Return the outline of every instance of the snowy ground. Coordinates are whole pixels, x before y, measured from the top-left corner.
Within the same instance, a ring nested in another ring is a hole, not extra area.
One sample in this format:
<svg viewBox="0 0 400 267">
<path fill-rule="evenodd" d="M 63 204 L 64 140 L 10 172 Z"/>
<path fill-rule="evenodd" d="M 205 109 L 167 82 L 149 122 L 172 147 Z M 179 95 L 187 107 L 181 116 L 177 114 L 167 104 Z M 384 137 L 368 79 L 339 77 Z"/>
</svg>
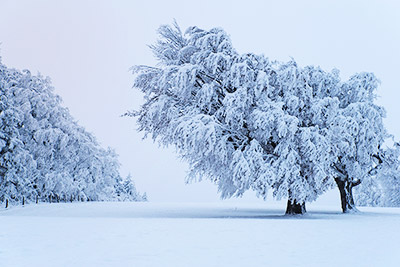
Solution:
<svg viewBox="0 0 400 267">
<path fill-rule="evenodd" d="M 310 266 L 400 266 L 400 209 L 392 208 L 361 208 L 362 213 L 355 215 L 342 215 L 338 207 L 327 207 L 308 205 L 308 215 L 292 217 L 284 216 L 284 204 L 263 202 L 249 204 L 226 202 L 204 204 L 112 203 L 39 204 L 0 210 L 0 266 L 139 266 Z"/>
</svg>

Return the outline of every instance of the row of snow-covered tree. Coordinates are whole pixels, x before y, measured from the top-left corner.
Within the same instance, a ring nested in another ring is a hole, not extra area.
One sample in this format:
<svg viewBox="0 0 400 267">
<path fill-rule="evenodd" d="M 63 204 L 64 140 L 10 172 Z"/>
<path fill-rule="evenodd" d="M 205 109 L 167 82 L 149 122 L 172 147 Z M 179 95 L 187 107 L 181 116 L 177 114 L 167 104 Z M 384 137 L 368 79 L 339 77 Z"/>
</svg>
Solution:
<svg viewBox="0 0 400 267">
<path fill-rule="evenodd" d="M 294 60 L 285 63 L 273 61 L 262 55 L 236 53 L 229 37 L 222 29 L 215 28 L 208 31 L 193 27 L 182 33 L 178 25 L 159 27 L 160 39 L 151 47 L 159 63 L 158 67 L 137 66 L 132 69 L 136 75 L 135 84 L 145 95 L 145 103 L 139 111 L 130 114 L 138 117 L 140 129 L 165 145 L 174 145 L 182 157 L 189 162 L 191 169 L 189 180 L 200 180 L 204 177 L 208 177 L 217 184 L 223 198 L 242 195 L 248 189 L 254 189 L 264 199 L 270 189 L 277 199 L 288 198 L 287 213 L 301 213 L 305 211 L 305 202 L 314 200 L 333 186 L 337 186 L 341 194 L 343 212 L 355 209 L 352 188 L 359 185 L 356 200 L 361 204 L 390 205 L 400 205 L 399 150 L 397 144 L 392 148 L 383 148 L 388 135 L 383 124 L 384 109 L 374 103 L 378 81 L 372 73 L 360 73 L 353 76 L 347 81 L 341 81 L 338 69 L 328 73 L 315 66 L 299 67 Z"/>
<path fill-rule="evenodd" d="M 96 140 L 94 136 L 89 133 L 72 118 L 68 110 L 60 105 L 61 101 L 60 97 L 55 94 L 48 78 L 33 75 L 27 70 L 21 71 L 9 68 L 0 62 L 0 202 L 77 201 L 128 200 L 144 200 L 145 196 L 138 194 L 130 177 L 123 179 L 119 172 L 119 163 L 113 149 L 103 149 Z"/>
</svg>

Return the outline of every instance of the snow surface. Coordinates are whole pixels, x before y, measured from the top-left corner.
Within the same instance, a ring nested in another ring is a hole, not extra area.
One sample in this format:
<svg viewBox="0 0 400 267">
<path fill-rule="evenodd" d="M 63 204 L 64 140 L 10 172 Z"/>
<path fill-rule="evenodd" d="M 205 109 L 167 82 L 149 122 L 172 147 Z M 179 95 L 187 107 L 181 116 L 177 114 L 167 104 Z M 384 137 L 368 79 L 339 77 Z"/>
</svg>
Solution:
<svg viewBox="0 0 400 267">
<path fill-rule="evenodd" d="M 240 203 L 226 201 L 215 203 L 138 203 L 102 202 L 59 204 L 34 204 L 23 207 L 14 207 L 8 210 L 0 209 L 0 267 L 17 266 L 399 266 L 400 256 L 400 232 L 398 228 L 400 224 L 400 208 L 360 208 L 361 214 L 341 214 L 339 207 L 312 205 L 308 205 L 308 214 L 303 216 L 283 216 L 285 204 L 269 202 L 251 203 Z"/>
</svg>

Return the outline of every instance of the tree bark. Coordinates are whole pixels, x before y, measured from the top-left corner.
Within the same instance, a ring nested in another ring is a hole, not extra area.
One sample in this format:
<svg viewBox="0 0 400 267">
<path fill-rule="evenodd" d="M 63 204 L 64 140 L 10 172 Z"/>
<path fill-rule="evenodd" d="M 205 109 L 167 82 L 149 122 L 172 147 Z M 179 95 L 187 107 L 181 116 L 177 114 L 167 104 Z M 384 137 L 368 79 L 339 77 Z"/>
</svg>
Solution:
<svg viewBox="0 0 400 267">
<path fill-rule="evenodd" d="M 8 208 L 8 201 L 9 203 L 8 199 L 6 199 L 6 203 L 5 208 Z"/>
<path fill-rule="evenodd" d="M 304 214 L 306 213 L 305 202 L 299 203 L 295 200 L 293 200 L 293 201 L 289 199 L 287 203 L 286 215 L 293 215 L 300 214 Z"/>
<path fill-rule="evenodd" d="M 358 211 L 355 205 L 353 196 L 352 191 L 353 187 L 359 185 L 361 181 L 355 182 L 354 182 L 347 180 L 348 179 L 343 180 L 339 178 L 335 178 L 336 183 L 340 192 L 341 204 L 342 209 L 343 213 L 349 213 L 358 212 Z"/>
</svg>

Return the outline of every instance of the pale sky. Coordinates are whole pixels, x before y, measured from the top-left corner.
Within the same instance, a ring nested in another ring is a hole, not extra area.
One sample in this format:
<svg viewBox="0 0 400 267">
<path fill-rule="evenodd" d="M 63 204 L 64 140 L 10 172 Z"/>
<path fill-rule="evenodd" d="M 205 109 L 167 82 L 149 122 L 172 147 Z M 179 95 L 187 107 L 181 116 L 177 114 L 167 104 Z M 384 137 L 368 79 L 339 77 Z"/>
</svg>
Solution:
<svg viewBox="0 0 400 267">
<path fill-rule="evenodd" d="M 214 201 L 219 199 L 215 186 L 208 182 L 185 185 L 184 180 L 188 166 L 179 160 L 173 148 L 168 149 L 160 148 L 150 140 L 142 140 L 143 133 L 136 133 L 135 119 L 119 117 L 128 110 L 137 109 L 143 101 L 138 89 L 132 89 L 133 77 L 129 70 L 132 65 L 152 65 L 156 63 L 147 45 L 152 44 L 157 38 L 156 29 L 162 24 L 170 24 L 175 18 L 183 30 L 194 25 L 203 28 L 222 27 L 228 32 L 237 51 L 241 53 L 250 52 L 264 54 L 273 60 L 289 61 L 292 56 L 301 66 L 318 65 L 327 71 L 337 67 L 341 72 L 342 79 L 347 79 L 352 74 L 363 71 L 374 72 L 382 82 L 378 92 L 380 96 L 378 102 L 387 109 L 386 128 L 400 140 L 400 106 L 397 102 L 400 98 L 400 89 L 397 82 L 400 72 L 400 5 L 398 1 L 318 1 L 208 1 L 149 1 L 29 0 L 0 0 L 0 54 L 3 63 L 10 67 L 25 69 L 51 77 L 56 93 L 62 97 L 64 104 L 79 123 L 95 135 L 104 147 L 113 147 L 120 156 L 122 175 L 131 173 L 139 190 L 147 193 L 151 201 L 173 202 Z M 251 192 L 245 196 L 244 201 L 258 201 Z"/>
</svg>

